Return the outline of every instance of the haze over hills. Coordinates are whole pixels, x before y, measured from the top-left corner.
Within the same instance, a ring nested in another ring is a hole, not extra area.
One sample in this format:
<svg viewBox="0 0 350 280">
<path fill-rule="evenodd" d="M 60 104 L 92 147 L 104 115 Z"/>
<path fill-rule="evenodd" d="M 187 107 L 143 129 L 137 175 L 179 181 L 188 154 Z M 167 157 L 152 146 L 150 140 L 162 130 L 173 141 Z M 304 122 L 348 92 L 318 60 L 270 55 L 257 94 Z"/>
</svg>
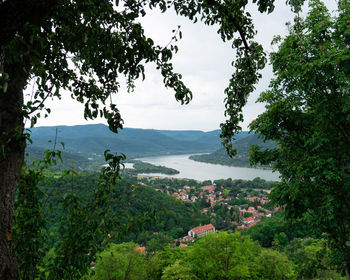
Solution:
<svg viewBox="0 0 350 280">
<path fill-rule="evenodd" d="M 221 145 L 220 130 L 205 132 L 197 130 L 162 130 L 130 128 L 125 128 L 121 130 L 116 134 L 110 131 L 107 125 L 101 124 L 92 124 L 90 125 L 39 127 L 31 129 L 31 134 L 32 144 L 28 144 L 27 153 L 29 154 L 28 161 L 42 158 L 43 149 L 52 149 L 56 141 L 56 148 L 63 150 L 62 156 L 64 160 L 64 164 L 60 163 L 59 168 L 63 165 L 66 169 L 73 161 L 81 169 L 87 170 L 98 169 L 103 162 L 103 152 L 107 149 L 114 153 L 124 153 L 128 160 L 139 157 L 175 154 L 206 153 L 210 154 L 191 156 L 194 160 L 218 164 L 242 166 L 249 166 L 248 152 L 249 148 L 252 144 L 259 144 L 266 148 L 273 144 L 265 143 L 255 135 L 252 135 L 247 132 L 242 132 L 236 136 L 236 142 L 235 146 L 238 150 L 238 156 L 233 159 L 230 159 Z M 64 151 L 59 143 L 64 142 Z"/>
<path fill-rule="evenodd" d="M 177 131 L 148 129 L 126 128 L 121 130 L 116 134 L 110 131 L 106 125 L 100 124 L 93 124 L 91 125 L 63 126 L 39 127 L 31 129 L 31 137 L 33 144 L 28 146 L 28 151 L 35 148 L 48 149 L 53 148 L 53 142 L 59 143 L 64 142 L 66 152 L 75 153 L 89 157 L 99 155 L 103 155 L 104 150 L 109 149 L 113 152 L 124 153 L 129 158 L 152 155 L 211 152 L 219 148 L 221 144 L 220 136 L 220 130 L 216 130 L 208 132 L 198 131 Z M 55 141 L 56 135 L 57 130 L 57 138 Z"/>
</svg>

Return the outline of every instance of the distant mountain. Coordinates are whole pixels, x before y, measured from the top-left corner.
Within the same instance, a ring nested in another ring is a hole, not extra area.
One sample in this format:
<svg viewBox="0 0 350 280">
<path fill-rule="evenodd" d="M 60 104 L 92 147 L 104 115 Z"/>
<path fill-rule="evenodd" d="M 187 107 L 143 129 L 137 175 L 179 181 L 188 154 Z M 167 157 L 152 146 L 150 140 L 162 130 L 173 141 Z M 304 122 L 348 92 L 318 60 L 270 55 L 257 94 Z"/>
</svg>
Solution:
<svg viewBox="0 0 350 280">
<path fill-rule="evenodd" d="M 219 137 L 221 131 L 217 130 L 207 132 L 192 130 L 188 131 L 184 130 L 175 131 L 169 130 L 140 129 L 132 128 L 125 128 L 121 130 L 116 134 L 110 131 L 106 125 L 100 124 L 93 124 L 91 125 L 63 126 L 39 127 L 31 129 L 31 137 L 33 144 L 29 146 L 28 150 L 33 149 L 52 149 L 55 141 L 58 148 L 60 142 L 64 142 L 65 146 L 65 151 L 86 157 L 84 158 L 101 156 L 106 149 L 110 149 L 113 152 L 124 153 L 130 158 L 153 155 L 210 152 L 220 149 L 221 141 Z"/>
<path fill-rule="evenodd" d="M 264 142 L 261 138 L 259 138 L 257 134 L 248 134 L 247 132 L 246 137 L 241 138 L 235 142 L 233 146 L 237 149 L 237 156 L 230 158 L 227 154 L 224 148 L 219 149 L 213 153 L 200 155 L 194 155 L 189 158 L 196 161 L 197 161 L 215 164 L 218 164 L 231 166 L 250 167 L 249 156 L 249 150 L 252 145 L 258 145 L 265 149 L 270 149 L 275 147 L 277 145 L 272 141 L 268 141 Z"/>
</svg>

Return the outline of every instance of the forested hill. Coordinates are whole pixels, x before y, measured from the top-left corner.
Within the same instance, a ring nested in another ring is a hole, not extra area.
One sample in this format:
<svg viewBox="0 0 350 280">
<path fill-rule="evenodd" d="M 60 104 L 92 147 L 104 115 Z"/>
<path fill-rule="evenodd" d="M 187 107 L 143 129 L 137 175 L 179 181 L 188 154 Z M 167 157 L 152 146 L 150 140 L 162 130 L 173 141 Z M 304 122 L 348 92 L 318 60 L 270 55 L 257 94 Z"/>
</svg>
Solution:
<svg viewBox="0 0 350 280">
<path fill-rule="evenodd" d="M 100 124 L 94 124 L 92 125 L 62 126 L 42 127 L 33 128 L 31 135 L 33 142 L 32 147 L 48 148 L 52 148 L 56 135 L 57 129 L 57 143 L 64 142 L 66 152 L 73 152 L 85 156 L 102 155 L 105 150 L 109 148 L 112 152 L 125 153 L 129 158 L 134 157 L 153 155 L 204 152 L 210 152 L 219 148 L 221 143 L 219 130 L 207 132 L 199 131 L 176 131 L 147 129 L 125 128 L 121 130 L 116 134 L 110 131 L 106 125 Z"/>
<path fill-rule="evenodd" d="M 259 138 L 257 134 L 252 134 L 238 140 L 234 143 L 234 146 L 237 150 L 237 156 L 230 158 L 227 154 L 224 148 L 219 149 L 213 153 L 200 155 L 194 155 L 189 158 L 196 161 L 218 164 L 231 166 L 250 167 L 249 156 L 249 150 L 252 145 L 258 145 L 265 149 L 270 149 L 275 147 L 275 142 L 271 141 L 264 142 L 261 138 Z"/>
</svg>

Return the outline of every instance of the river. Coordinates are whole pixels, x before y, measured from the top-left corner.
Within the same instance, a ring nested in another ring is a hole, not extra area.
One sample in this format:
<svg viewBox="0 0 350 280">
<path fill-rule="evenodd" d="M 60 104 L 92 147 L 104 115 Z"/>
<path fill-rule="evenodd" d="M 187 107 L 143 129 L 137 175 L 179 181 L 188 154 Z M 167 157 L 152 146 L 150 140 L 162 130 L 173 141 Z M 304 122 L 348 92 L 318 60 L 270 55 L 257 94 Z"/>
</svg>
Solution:
<svg viewBox="0 0 350 280">
<path fill-rule="evenodd" d="M 139 160 L 153 164 L 173 168 L 179 171 L 180 173 L 175 175 L 153 174 L 146 174 L 149 175 L 180 178 L 188 178 L 202 181 L 205 180 L 212 180 L 232 178 L 233 179 L 240 179 L 251 180 L 257 177 L 270 181 L 279 181 L 279 173 L 261 169 L 227 166 L 213 164 L 194 161 L 189 159 L 190 154 L 185 155 L 176 155 L 160 156 L 139 158 Z"/>
</svg>

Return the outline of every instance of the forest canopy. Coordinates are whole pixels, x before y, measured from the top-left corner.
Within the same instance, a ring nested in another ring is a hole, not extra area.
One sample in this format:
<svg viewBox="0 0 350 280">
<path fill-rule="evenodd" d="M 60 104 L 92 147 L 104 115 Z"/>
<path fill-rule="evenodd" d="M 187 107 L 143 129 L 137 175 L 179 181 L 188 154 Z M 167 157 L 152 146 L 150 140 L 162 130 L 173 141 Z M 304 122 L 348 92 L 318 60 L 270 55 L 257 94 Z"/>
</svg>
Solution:
<svg viewBox="0 0 350 280">
<path fill-rule="evenodd" d="M 120 90 L 122 80 L 126 79 L 128 91 L 132 91 L 138 78 L 145 79 L 145 64 L 153 63 L 162 75 L 164 86 L 173 90 L 175 99 L 183 105 L 191 101 L 192 93 L 182 80 L 182 75 L 173 70 L 172 59 L 178 50 L 176 43 L 182 32 L 176 32 L 168 46 L 155 45 L 153 38 L 147 37 L 139 20 L 150 9 L 157 9 L 163 12 L 170 9 L 194 22 L 200 20 L 206 24 L 216 26 L 221 40 L 230 42 L 235 56 L 231 77 L 225 90 L 225 115 L 227 119 L 221 126 L 223 143 L 229 155 L 233 156 L 232 142 L 235 134 L 241 130 L 240 123 L 243 119 L 242 109 L 260 77 L 267 60 L 263 48 L 255 39 L 256 32 L 250 14 L 245 10 L 249 1 L 183 0 L 128 0 L 124 1 L 90 0 L 69 1 L 65 0 L 0 0 L 0 170 L 0 279 L 30 278 L 29 274 L 39 277 L 41 271 L 36 262 L 44 257 L 42 247 L 46 241 L 40 228 L 46 219 L 42 212 L 45 195 L 37 186 L 45 180 L 45 171 L 61 154 L 55 147 L 53 151 L 47 151 L 44 158 L 38 162 L 35 169 L 29 169 L 24 163 L 25 142 L 30 141 L 30 134 L 24 131 L 24 122 L 29 119 L 33 127 L 39 118 L 50 113 L 44 102 L 51 98 L 60 98 L 64 92 L 69 92 L 71 98 L 85 105 L 84 116 L 87 120 L 105 116 L 111 130 L 116 132 L 123 127 L 123 119 L 111 96 Z M 278 145 L 267 152 L 255 147 L 252 151 L 252 161 L 264 165 L 270 164 L 282 174 L 282 181 L 272 192 L 272 199 L 284 208 L 287 216 L 291 219 L 308 217 L 315 230 L 326 235 L 333 253 L 333 259 L 350 277 L 349 164 L 349 103 L 349 14 L 350 4 L 348 0 L 338 1 L 338 14 L 333 18 L 321 1 L 309 0 L 310 10 L 305 20 L 296 15 L 294 23 L 289 26 L 289 34 L 284 38 L 275 38 L 279 50 L 270 54 L 275 76 L 268 90 L 261 95 L 260 101 L 265 102 L 267 110 L 252 123 L 251 129 L 262 134 L 264 139 L 273 141 Z M 125 159 L 125 155 L 115 155 L 105 151 L 106 165 L 99 174 L 92 200 L 77 196 L 73 184 L 70 192 L 64 195 L 61 202 L 67 214 L 61 218 L 60 240 L 51 259 L 50 272 L 44 275 L 52 279 L 73 279 L 81 277 L 88 269 L 89 259 L 101 250 L 111 226 L 108 216 L 110 206 L 108 202 L 118 180 L 121 161 Z M 223 235 L 209 237 L 194 246 L 193 252 L 202 251 L 201 244 L 226 241 L 241 249 L 241 240 L 252 250 L 240 260 L 254 260 L 257 255 L 261 264 L 277 256 L 263 251 L 247 238 L 241 238 L 239 234 Z M 252 0 L 261 13 L 273 13 L 275 0 Z M 12 235 L 21 236 L 23 258 L 17 263 Z M 243 265 L 237 269 L 224 269 L 224 277 L 245 275 L 250 265 Z M 182 270 L 179 260 L 163 273 L 167 279 Z M 35 85 L 31 100 L 24 102 L 23 91 L 34 79 Z M 279 255 L 284 264 L 289 278 L 294 278 L 294 272 L 288 260 L 283 256 Z M 285 1 L 298 13 L 305 0 Z M 206 246 L 210 253 L 205 262 L 211 265 L 217 260 L 211 258 L 212 247 Z M 16 200 L 16 229 L 12 223 L 15 196 Z M 74 179 L 76 173 L 73 167 L 64 174 Z M 204 268 L 195 275 L 212 275 Z M 262 278 L 267 270 L 256 270 Z M 18 270 L 18 265 L 31 268 Z M 203 259 L 194 259 L 201 265 Z M 192 272 L 186 267 L 190 279 Z"/>
<path fill-rule="evenodd" d="M 270 54 L 275 77 L 271 82 L 268 90 L 260 95 L 259 101 L 266 103 L 266 111 L 251 124 L 251 129 L 261 133 L 264 140 L 272 140 L 278 144 L 276 148 L 263 152 L 257 147 L 253 147 L 252 160 L 263 164 L 272 164 L 273 168 L 281 173 L 281 182 L 272 190 L 271 197 L 278 205 L 283 206 L 287 217 L 293 219 L 308 217 L 308 221 L 316 232 L 326 235 L 331 247 L 334 251 L 334 261 L 342 266 L 350 275 L 350 148 L 350 94 L 349 90 L 350 80 L 350 16 L 350 1 L 339 1 L 337 17 L 333 17 L 321 1 L 314 0 L 309 3 L 310 9 L 305 19 L 297 17 L 289 27 L 289 34 L 284 38 L 276 37 L 274 41 L 278 46 L 278 50 Z"/>
</svg>

